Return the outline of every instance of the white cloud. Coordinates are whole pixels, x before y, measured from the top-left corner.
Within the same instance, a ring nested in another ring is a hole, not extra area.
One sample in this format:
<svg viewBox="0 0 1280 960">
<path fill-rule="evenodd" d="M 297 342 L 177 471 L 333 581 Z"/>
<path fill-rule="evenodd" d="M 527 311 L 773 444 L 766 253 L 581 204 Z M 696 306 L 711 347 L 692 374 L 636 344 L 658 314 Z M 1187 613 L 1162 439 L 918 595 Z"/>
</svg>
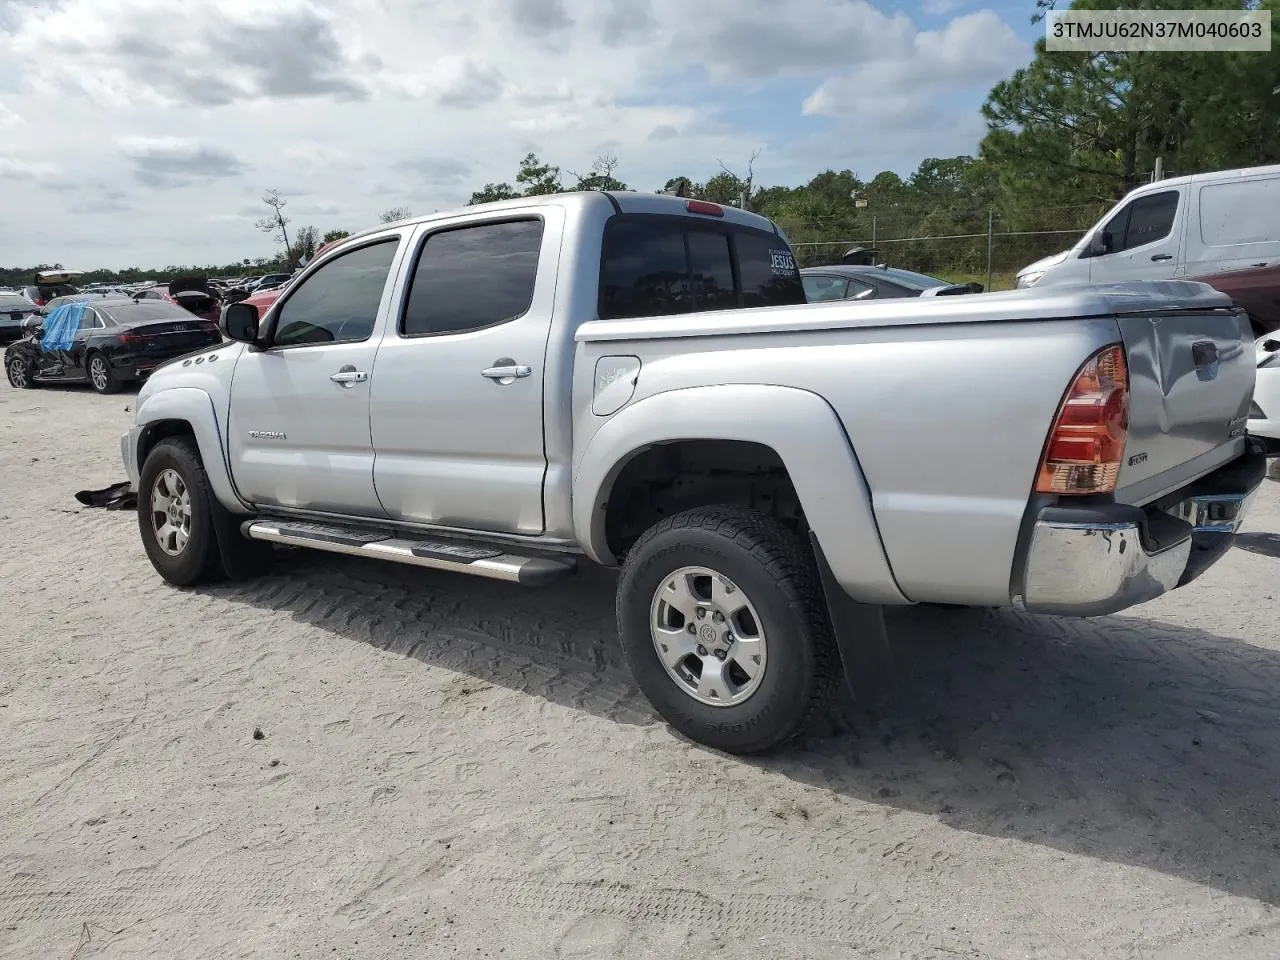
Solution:
<svg viewBox="0 0 1280 960">
<path fill-rule="evenodd" d="M 860 64 L 854 71 L 826 80 L 802 105 L 804 114 L 837 117 L 873 118 L 905 128 L 919 123 L 930 108 L 930 100 L 939 94 L 969 89 L 985 91 L 1029 58 L 1028 46 L 992 11 L 981 11 L 956 18 L 940 31 L 918 32 L 897 47 L 884 47 L 876 58 Z"/>
<path fill-rule="evenodd" d="M 921 33 L 908 16 L 856 0 L 699 0 L 695 9 L 685 0 L 470 0 L 465 5 L 415 0 L 187 0 L 178 8 L 161 0 L 43 0 L 17 4 L 0 0 L 0 128 L 39 135 L 0 140 L 0 177 L 24 186 L 5 195 L 5 215 L 39 219 L 39 236 L 0 234 L 0 262 L 222 262 L 269 253 L 272 241 L 254 228 L 263 190 L 277 187 L 288 199 L 295 226 L 359 229 L 393 204 L 423 212 L 458 205 L 485 181 L 512 181 L 520 157 L 532 150 L 554 165 L 583 170 L 606 149 L 620 158 L 619 176 L 642 189 L 655 189 L 676 173 L 709 177 L 719 156 L 731 164 L 766 142 L 773 146 L 756 168 L 766 182 L 800 182 L 827 164 L 886 163 L 908 170 L 924 156 L 975 148 L 982 89 L 1030 56 L 1005 23 L 989 11 L 962 17 L 937 31 Z M 805 101 L 743 117 L 744 96 L 785 104 L 769 94 L 772 77 L 801 78 L 814 93 Z M 960 118 L 934 105 L 940 93 L 971 89 L 974 106 Z M 856 125 L 857 139 L 823 139 L 822 128 Z M 849 157 L 849 142 L 865 143 L 861 157 Z"/>
<path fill-rule="evenodd" d="M 47 177 L 54 172 L 54 168 L 51 164 L 33 161 L 27 161 L 8 157 L 0 156 L 0 181 L 5 180 L 23 181 L 28 180 L 39 180 Z"/>
</svg>

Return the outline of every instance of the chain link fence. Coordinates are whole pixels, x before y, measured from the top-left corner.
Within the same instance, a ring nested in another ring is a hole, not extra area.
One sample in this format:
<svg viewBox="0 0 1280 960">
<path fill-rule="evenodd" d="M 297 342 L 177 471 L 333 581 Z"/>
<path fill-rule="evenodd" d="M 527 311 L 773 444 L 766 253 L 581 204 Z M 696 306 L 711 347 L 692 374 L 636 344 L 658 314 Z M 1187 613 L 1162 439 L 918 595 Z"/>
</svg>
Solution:
<svg viewBox="0 0 1280 960">
<path fill-rule="evenodd" d="M 852 229 L 836 232 L 831 225 L 815 222 L 789 222 L 783 217 L 778 222 L 787 232 L 801 267 L 834 264 L 851 248 L 860 247 L 877 250 L 876 262 L 933 275 L 952 281 L 976 281 L 993 290 L 1012 288 L 1017 271 L 1041 258 L 1070 247 L 1106 212 L 1106 206 L 1092 205 L 1075 207 L 1047 208 L 1016 220 L 1000 216 L 993 211 L 965 216 L 928 217 L 914 220 L 892 215 L 859 216 Z"/>
</svg>

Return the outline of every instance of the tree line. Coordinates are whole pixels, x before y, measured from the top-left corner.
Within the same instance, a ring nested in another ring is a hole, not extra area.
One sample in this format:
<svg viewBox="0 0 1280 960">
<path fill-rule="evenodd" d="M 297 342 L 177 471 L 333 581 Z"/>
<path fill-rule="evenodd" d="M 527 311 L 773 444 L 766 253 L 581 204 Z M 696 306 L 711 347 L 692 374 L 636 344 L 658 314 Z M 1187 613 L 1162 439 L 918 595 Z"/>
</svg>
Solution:
<svg viewBox="0 0 1280 960">
<path fill-rule="evenodd" d="M 1227 6 L 1272 10 L 1272 53 L 1049 53 L 1040 38 L 1030 63 L 992 88 L 982 108 L 987 129 L 976 155 L 925 159 L 907 176 L 885 170 L 863 178 L 854 167 L 822 170 L 801 185 L 760 185 L 754 172 L 758 151 L 736 169 L 721 161 L 701 179 L 676 170 L 658 190 L 671 190 L 683 181 L 685 195 L 745 207 L 780 223 L 805 264 L 835 257 L 845 242 L 875 243 L 897 264 L 938 273 L 975 272 L 986 262 L 989 229 L 1001 236 L 999 256 L 1015 267 L 1069 244 L 1069 234 L 1088 228 L 1106 208 L 1162 167 L 1166 176 L 1280 162 L 1280 10 L 1280 0 L 1236 0 Z M 345 231 L 291 226 L 286 200 L 275 190 L 262 197 L 267 213 L 256 225 L 280 247 L 277 256 L 220 266 L 98 271 L 85 277 L 126 280 L 186 272 L 221 276 L 296 265 Z M 519 162 L 512 180 L 484 184 L 471 195 L 470 204 L 575 190 L 625 190 L 624 169 L 617 155 L 602 155 L 581 171 L 559 166 L 531 152 Z M 1223 9 L 1214 0 L 1144 0 L 1148 9 Z M 1072 9 L 1113 9 L 1128 5 L 1122 0 L 1073 0 Z M 29 283 L 33 268 L 0 270 L 0 284 Z M 409 210 L 397 207 L 382 214 L 384 223 L 410 215 Z M 1056 0 L 1038 0 L 1034 21 L 1043 17 Z"/>
</svg>

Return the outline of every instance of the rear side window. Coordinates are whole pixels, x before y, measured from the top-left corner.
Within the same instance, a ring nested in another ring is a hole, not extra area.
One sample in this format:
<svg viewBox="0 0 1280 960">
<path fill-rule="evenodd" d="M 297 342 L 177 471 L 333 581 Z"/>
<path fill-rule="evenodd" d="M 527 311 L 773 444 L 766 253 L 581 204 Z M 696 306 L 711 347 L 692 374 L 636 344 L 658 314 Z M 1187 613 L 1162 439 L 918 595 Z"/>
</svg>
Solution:
<svg viewBox="0 0 1280 960">
<path fill-rule="evenodd" d="M 842 278 L 828 275 L 811 275 L 803 278 L 803 285 L 808 303 L 844 299 L 847 286 L 847 281 Z"/>
<path fill-rule="evenodd" d="M 401 327 L 405 337 L 458 333 L 504 323 L 524 315 L 532 304 L 543 232 L 543 221 L 538 219 L 479 224 L 430 234 L 422 250 L 414 272 Z"/>
<path fill-rule="evenodd" d="M 1277 230 L 1277 211 L 1280 207 L 1280 178 L 1262 180 L 1248 180 L 1207 185 L 1199 190 L 1200 227 L 1202 240 L 1206 245 L 1221 246 L 1272 241 L 1280 241 L 1280 234 Z"/>
<path fill-rule="evenodd" d="M 613 218 L 606 227 L 602 261 L 599 312 L 606 319 L 664 316 L 739 307 L 806 303 L 806 299 L 799 273 L 786 241 L 777 235 L 730 225 L 711 225 L 681 217 L 637 216 Z"/>
</svg>

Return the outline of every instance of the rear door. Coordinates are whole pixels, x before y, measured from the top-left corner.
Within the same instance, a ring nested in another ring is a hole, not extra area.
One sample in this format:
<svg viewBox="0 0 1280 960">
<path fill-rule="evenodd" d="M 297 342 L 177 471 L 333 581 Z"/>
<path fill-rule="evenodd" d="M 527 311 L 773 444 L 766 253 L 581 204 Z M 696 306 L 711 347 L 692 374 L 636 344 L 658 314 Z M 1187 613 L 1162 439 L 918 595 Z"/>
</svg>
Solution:
<svg viewBox="0 0 1280 960">
<path fill-rule="evenodd" d="M 527 213 L 507 212 L 444 225 L 425 224 L 415 235 L 403 308 L 393 317 L 377 357 L 370 393 L 370 422 L 375 453 L 374 476 L 378 498 L 391 517 L 405 521 L 531 535 L 544 532 L 543 487 L 547 464 L 543 437 L 544 371 L 565 219 L 561 208 L 543 205 Z"/>
</svg>

